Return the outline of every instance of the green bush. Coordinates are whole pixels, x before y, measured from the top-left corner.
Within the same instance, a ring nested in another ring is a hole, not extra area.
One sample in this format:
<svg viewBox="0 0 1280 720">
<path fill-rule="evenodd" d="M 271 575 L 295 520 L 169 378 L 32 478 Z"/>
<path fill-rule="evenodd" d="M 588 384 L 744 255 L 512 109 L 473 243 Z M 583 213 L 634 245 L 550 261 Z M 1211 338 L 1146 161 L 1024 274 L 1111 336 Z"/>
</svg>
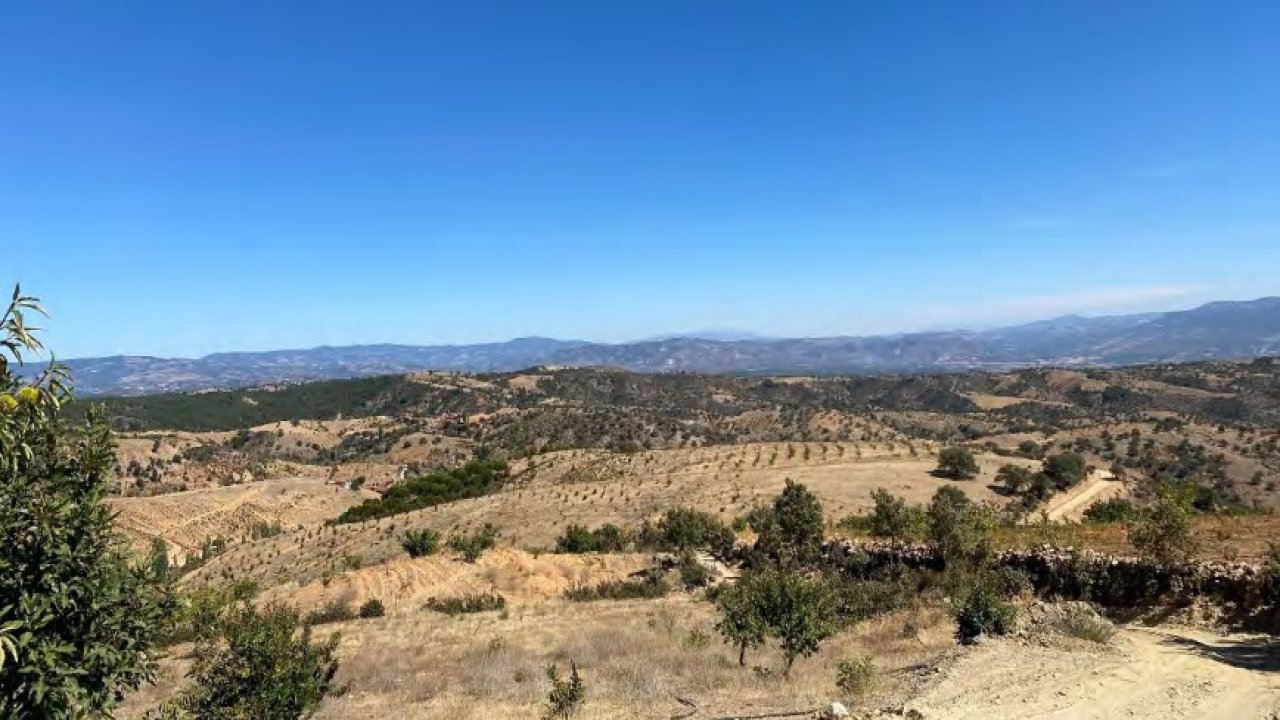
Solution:
<svg viewBox="0 0 1280 720">
<path fill-rule="evenodd" d="M 1121 498 L 1115 498 L 1095 502 L 1088 507 L 1083 514 L 1085 521 L 1096 524 L 1130 522 L 1139 518 L 1141 514 L 1135 505 L 1129 500 Z"/>
<path fill-rule="evenodd" d="M 606 524 L 595 530 L 588 530 L 585 526 L 578 524 L 571 524 L 557 540 L 556 552 L 561 553 L 578 554 L 600 552 L 619 552 L 625 549 L 629 541 L 625 531 L 613 524 Z"/>
<path fill-rule="evenodd" d="M 644 523 L 637 536 L 636 544 L 639 549 L 656 550 L 680 553 L 705 549 L 722 558 L 728 557 L 737 541 L 733 531 L 716 517 L 706 512 L 680 507 L 670 509 L 654 524 Z"/>
<path fill-rule="evenodd" d="M 1130 542 L 1143 558 L 1164 565 L 1185 563 L 1194 557 L 1198 545 L 1191 528 L 1190 492 L 1184 489 L 1167 486 L 1159 490 L 1159 499 L 1144 519 L 1131 526 L 1128 535 Z"/>
<path fill-rule="evenodd" d="M 358 612 L 358 616 L 362 619 L 369 619 L 382 617 L 386 614 L 384 605 L 379 599 L 373 598 L 362 604 Z"/>
<path fill-rule="evenodd" d="M 958 641 L 969 644 L 980 635 L 996 636 L 1009 634 L 1015 629 L 1016 617 L 1016 607 L 1002 600 L 994 589 L 984 584 L 980 584 L 971 591 L 954 612 L 957 625 L 956 634 Z"/>
<path fill-rule="evenodd" d="M 311 627 L 304 624 L 300 629 L 296 610 L 273 604 L 260 609 L 245 604 L 220 623 L 218 635 L 197 642 L 191 673 L 192 686 L 183 692 L 171 707 L 201 719 L 271 718 L 275 720 L 294 720 L 312 715 L 323 699 L 334 692 L 333 678 L 338 667 L 336 634 L 325 643 L 311 643 Z"/>
<path fill-rule="evenodd" d="M 578 585 L 567 588 L 564 594 L 567 599 L 577 602 L 585 602 L 603 600 L 643 599 L 650 599 L 662 597 L 669 593 L 670 587 L 664 579 L 654 577 L 639 579 L 611 580 L 589 586 Z"/>
<path fill-rule="evenodd" d="M 960 447 L 949 447 L 942 450 L 939 454 L 939 460 L 935 473 L 939 476 L 958 480 L 971 479 L 979 475 L 980 469 L 972 453 L 967 449 Z"/>
<path fill-rule="evenodd" d="M 16 291 L 0 319 L 0 634 L 5 638 L 0 654 L 16 658 L 0 664 L 0 717 L 58 719 L 104 716 L 117 704 L 123 694 L 154 678 L 154 647 L 161 639 L 174 606 L 171 588 L 155 562 L 135 563 L 104 499 L 115 458 L 111 433 L 96 410 L 83 414 L 83 420 L 72 425 L 62 411 L 71 398 L 65 370 L 57 364 L 24 380 L 17 377 L 16 367 L 42 349 L 25 316 L 42 312 L 36 300 Z"/>
<path fill-rule="evenodd" d="M 953 486 L 944 486 L 936 492 L 927 511 L 929 525 L 928 530 L 929 539 L 940 555 L 947 569 L 960 568 L 973 568 L 987 562 L 992 555 L 991 538 L 994 522 L 990 512 L 984 508 L 974 505 L 962 491 Z"/>
<path fill-rule="evenodd" d="M 824 524 L 821 503 L 815 495 L 804 486 L 787 479 L 783 490 L 769 508 L 758 508 L 749 515 L 750 526 L 758 534 L 753 552 L 758 561 L 764 561 L 782 565 L 811 565 L 821 558 Z"/>
<path fill-rule="evenodd" d="M 404 533 L 401 541 L 401 545 L 411 558 L 417 558 L 432 555 L 438 551 L 440 542 L 440 533 L 429 528 L 418 530 L 409 530 Z"/>
<path fill-rule="evenodd" d="M 904 499 L 894 496 L 884 489 L 878 488 L 872 492 L 874 507 L 868 521 L 868 533 L 873 537 L 877 537 L 911 541 L 920 539 L 924 536 L 927 524 L 927 517 L 922 508 L 908 505 Z"/>
<path fill-rule="evenodd" d="M 303 621 L 305 625 L 310 626 L 348 621 L 353 619 L 357 616 L 352 610 L 348 602 L 334 599 L 307 614 Z"/>
<path fill-rule="evenodd" d="M 875 685 L 876 672 L 873 660 L 869 655 L 843 660 L 836 666 L 836 683 L 838 688 L 849 697 L 858 698 L 868 694 Z"/>
<path fill-rule="evenodd" d="M 466 562 L 475 562 L 485 551 L 494 547 L 498 534 L 497 530 L 491 525 L 486 523 L 482 529 L 471 534 L 464 533 L 452 535 L 449 539 L 448 545 L 451 550 L 460 553 Z"/>
<path fill-rule="evenodd" d="M 468 498 L 479 497 L 496 491 L 506 482 L 509 468 L 505 462 L 474 460 L 459 467 L 436 471 L 424 476 L 397 483 L 387 490 L 380 498 L 367 500 L 345 511 L 336 519 L 335 523 L 350 523 L 380 518 Z"/>
<path fill-rule="evenodd" d="M 687 589 L 701 588 L 707 586 L 711 580 L 711 572 L 691 554 L 681 554 L 677 564 L 677 569 L 682 585 Z"/>
<path fill-rule="evenodd" d="M 1087 464 L 1084 457 L 1075 453 L 1063 453 L 1047 457 L 1043 462 L 1043 472 L 1057 490 L 1065 490 L 1075 485 L 1085 478 L 1088 472 Z"/>
<path fill-rule="evenodd" d="M 552 684 L 552 688 L 549 694 L 546 718 L 550 720 L 566 720 L 578 712 L 585 701 L 585 686 L 576 668 L 576 663 L 571 663 L 571 673 L 567 679 L 561 679 L 556 665 L 552 664 L 547 667 L 546 672 L 548 678 Z"/>
<path fill-rule="evenodd" d="M 425 609 L 450 615 L 468 614 L 500 610 L 506 608 L 506 601 L 504 597 L 497 594 L 481 593 L 452 597 L 440 598 L 430 597 L 425 604 Z"/>
</svg>

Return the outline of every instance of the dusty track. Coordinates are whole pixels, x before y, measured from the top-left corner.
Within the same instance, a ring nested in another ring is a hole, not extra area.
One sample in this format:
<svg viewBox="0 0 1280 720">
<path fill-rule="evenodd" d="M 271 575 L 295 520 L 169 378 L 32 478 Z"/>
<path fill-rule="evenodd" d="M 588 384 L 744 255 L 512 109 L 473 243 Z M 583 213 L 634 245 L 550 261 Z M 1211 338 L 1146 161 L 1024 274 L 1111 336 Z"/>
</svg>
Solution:
<svg viewBox="0 0 1280 720">
<path fill-rule="evenodd" d="M 1249 636 L 1223 636 L 1197 631 L 1168 629 L 1125 628 L 1116 635 L 1113 650 L 1090 652 L 1073 651 L 1003 640 L 990 642 L 965 652 L 939 679 L 908 705 L 930 720 L 974 720 L 990 718 L 1040 718 L 1057 720 L 1128 718 L 1150 719 L 1191 718 L 1242 720 L 1273 718 L 1280 709 L 1280 652 L 1265 639 Z"/>
</svg>

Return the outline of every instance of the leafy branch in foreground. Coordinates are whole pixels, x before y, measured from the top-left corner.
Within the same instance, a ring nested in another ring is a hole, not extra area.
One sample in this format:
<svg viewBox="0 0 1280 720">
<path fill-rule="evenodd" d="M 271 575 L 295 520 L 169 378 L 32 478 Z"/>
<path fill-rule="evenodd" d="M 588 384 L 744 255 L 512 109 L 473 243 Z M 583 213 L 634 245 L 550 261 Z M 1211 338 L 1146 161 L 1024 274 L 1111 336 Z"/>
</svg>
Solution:
<svg viewBox="0 0 1280 720">
<path fill-rule="evenodd" d="M 107 715 L 124 693 L 152 679 L 155 667 L 152 651 L 173 608 L 170 586 L 148 566 L 134 563 L 104 501 L 115 452 L 110 432 L 96 412 L 88 412 L 83 422 L 72 427 L 59 412 L 71 400 L 66 369 L 51 360 L 45 371 L 23 380 L 15 370 L 42 350 L 35 328 L 27 324 L 28 313 L 44 314 L 37 301 L 16 289 L 6 310 L 0 316 L 0 548 L 0 654 L 9 660 L 0 664 L 0 716 L 60 719 Z"/>
</svg>

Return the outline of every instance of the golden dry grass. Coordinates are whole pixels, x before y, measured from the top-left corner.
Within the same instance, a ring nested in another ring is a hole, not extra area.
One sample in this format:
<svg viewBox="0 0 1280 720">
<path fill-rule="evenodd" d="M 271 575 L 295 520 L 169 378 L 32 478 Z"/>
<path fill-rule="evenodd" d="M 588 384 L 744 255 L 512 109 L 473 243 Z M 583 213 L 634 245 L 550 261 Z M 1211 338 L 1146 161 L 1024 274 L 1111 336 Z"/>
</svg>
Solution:
<svg viewBox="0 0 1280 720">
<path fill-rule="evenodd" d="M 858 625 L 824 643 L 816 657 L 798 660 L 789 680 L 780 677 L 781 659 L 773 648 L 750 653 L 749 662 L 772 670 L 763 674 L 737 665 L 735 650 L 725 646 L 714 632 L 715 610 L 711 604 L 681 595 L 658 600 L 575 603 L 555 599 L 494 612 L 452 618 L 423 611 L 324 627 L 341 633 L 339 682 L 350 687 L 343 696 L 327 700 L 316 718 L 326 720 L 391 716 L 406 719 L 540 718 L 549 686 L 544 673 L 546 664 L 576 662 L 587 688 L 587 703 L 577 719 L 599 720 L 628 717 L 666 718 L 683 710 L 676 695 L 695 702 L 703 716 L 731 713 L 757 713 L 815 707 L 840 696 L 834 678 L 834 664 L 850 656 L 871 654 L 881 679 L 867 705 L 901 700 L 910 688 L 911 668 L 935 660 L 953 646 L 951 620 L 937 610 L 903 611 Z M 181 685 L 182 662 L 176 658 L 167 661 L 159 686 L 131 698 L 122 717 L 136 717 Z"/>
<path fill-rule="evenodd" d="M 987 486 L 998 467 L 1010 459 L 980 456 L 983 474 L 979 479 L 958 484 L 931 476 L 937 458 L 919 444 L 914 458 L 906 444 L 796 443 L 761 444 L 620 454 L 603 451 L 572 451 L 543 455 L 514 465 L 514 481 L 502 492 L 370 522 L 304 530 L 233 549 L 190 576 L 190 582 L 217 582 L 232 577 L 253 577 L 264 586 L 293 582 L 300 586 L 341 572 L 353 562 L 367 566 L 405 555 L 399 543 L 405 529 L 430 527 L 446 535 L 491 524 L 499 530 L 502 547 L 550 547 L 571 522 L 594 527 L 609 522 L 631 528 L 679 504 L 705 510 L 727 521 L 773 499 L 790 478 L 807 486 L 822 500 L 830 522 L 871 508 L 871 491 L 880 486 L 913 502 L 926 502 L 940 486 L 954 483 L 978 501 L 1002 500 Z"/>
</svg>

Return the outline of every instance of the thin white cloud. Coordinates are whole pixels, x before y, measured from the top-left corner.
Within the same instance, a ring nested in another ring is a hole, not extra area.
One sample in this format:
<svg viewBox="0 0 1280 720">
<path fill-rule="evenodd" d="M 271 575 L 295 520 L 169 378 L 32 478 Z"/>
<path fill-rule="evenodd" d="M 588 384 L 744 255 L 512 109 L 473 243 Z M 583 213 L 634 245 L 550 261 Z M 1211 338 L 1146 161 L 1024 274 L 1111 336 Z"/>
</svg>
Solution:
<svg viewBox="0 0 1280 720">
<path fill-rule="evenodd" d="M 935 330 L 961 328 L 980 329 L 1075 314 L 1096 315 L 1162 311 L 1188 307 L 1209 295 L 1214 288 L 1202 285 L 1161 285 L 1155 286 L 1105 287 L 1053 294 L 984 299 L 978 298 L 963 306 L 923 308 L 907 313 L 900 321 L 901 326 Z"/>
</svg>

